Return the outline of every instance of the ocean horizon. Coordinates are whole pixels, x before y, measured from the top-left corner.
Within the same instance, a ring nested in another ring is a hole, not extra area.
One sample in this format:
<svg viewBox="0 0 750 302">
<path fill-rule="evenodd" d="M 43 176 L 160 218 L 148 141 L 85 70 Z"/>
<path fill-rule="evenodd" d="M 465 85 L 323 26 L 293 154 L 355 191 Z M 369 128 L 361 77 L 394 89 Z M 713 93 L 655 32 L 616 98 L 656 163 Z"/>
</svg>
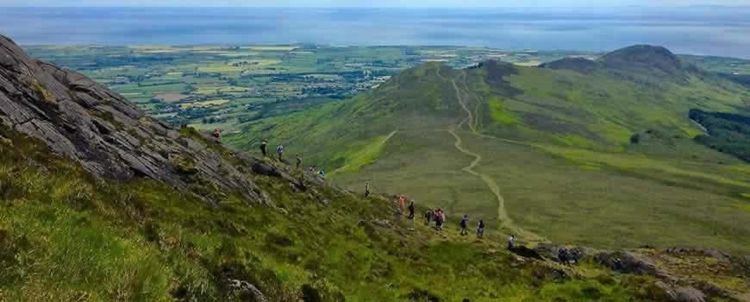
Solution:
<svg viewBox="0 0 750 302">
<path fill-rule="evenodd" d="M 607 51 L 634 44 L 662 45 L 678 53 L 750 58 L 750 7 L 720 7 L 648 8 L 638 7 L 589 9 L 581 8 L 475 8 L 459 9 L 437 8 L 272 8 L 240 7 L 1 7 L 0 12 L 0 33 L 8 36 L 23 45 L 122 45 L 281 44 L 314 44 L 344 46 L 418 45 L 425 46 L 468 46 L 518 50 L 526 49 L 549 50 Z"/>
</svg>

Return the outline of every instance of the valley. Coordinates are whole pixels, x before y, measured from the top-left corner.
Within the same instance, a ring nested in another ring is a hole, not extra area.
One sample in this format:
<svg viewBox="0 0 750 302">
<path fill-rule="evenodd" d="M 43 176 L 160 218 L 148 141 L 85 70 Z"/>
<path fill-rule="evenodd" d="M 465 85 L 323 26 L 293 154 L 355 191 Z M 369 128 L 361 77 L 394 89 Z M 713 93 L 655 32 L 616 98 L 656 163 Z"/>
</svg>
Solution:
<svg viewBox="0 0 750 302">
<path fill-rule="evenodd" d="M 590 71 L 557 69 L 558 62 L 542 68 L 489 62 L 474 68 L 456 69 L 435 62 L 407 70 L 374 90 L 339 103 L 324 105 L 306 112 L 250 123 L 244 133 L 258 133 L 304 150 L 307 160 L 332 169 L 361 160 L 352 149 L 370 149 L 370 142 L 397 129 L 397 133 L 364 164 L 353 165 L 362 168 L 332 175 L 334 180 L 357 192 L 368 181 L 380 192 L 404 193 L 428 206 L 445 208 L 456 217 L 468 213 L 471 217 L 490 219 L 490 225 L 506 232 L 523 232 L 531 242 L 538 234 L 551 241 L 615 248 L 643 246 L 709 246 L 741 252 L 749 251 L 746 203 L 750 177 L 746 164 L 733 156 L 705 148 L 692 139 L 703 131 L 688 118 L 688 111 L 695 107 L 722 111 L 745 112 L 750 95 L 741 84 L 691 71 L 689 67 L 664 66 L 658 70 L 634 61 L 625 67 L 617 56 L 672 56 L 662 50 L 633 48 L 612 53 Z M 226 138 L 237 147 L 251 149 L 253 138 L 240 134 Z M 306 129 L 301 134 L 292 129 Z"/>
<path fill-rule="evenodd" d="M 518 52 L 466 47 L 340 47 L 305 45 L 279 45 L 271 46 L 249 46 L 27 47 L 30 53 L 80 71 L 103 82 L 150 113 L 174 125 L 188 124 L 202 130 L 222 129 L 228 145 L 253 152 L 262 137 L 287 146 L 291 153 L 303 155 L 305 163 L 331 172 L 332 180 L 358 192 L 368 181 L 379 192 L 407 194 L 426 206 L 442 207 L 457 216 L 464 212 L 489 219 L 490 227 L 526 233 L 526 237 L 610 247 L 693 244 L 693 240 L 722 248 L 747 251 L 746 231 L 740 221 L 746 221 L 750 174 L 744 163 L 730 156 L 703 148 L 690 140 L 703 131 L 685 116 L 694 107 L 717 111 L 737 111 L 749 96 L 741 81 L 733 82 L 734 78 L 750 74 L 750 64 L 738 59 L 684 55 L 680 59 L 717 76 L 683 76 L 659 70 L 646 72 L 623 69 L 603 74 L 582 58 L 597 59 L 603 54 L 568 52 Z M 476 64 L 497 58 L 515 65 L 496 65 L 500 78 L 490 78 L 488 66 L 476 68 Z M 401 81 L 395 86 L 390 78 L 405 69 L 422 79 Z M 418 108 L 432 108 L 441 114 L 421 113 Z M 668 227 L 676 222 L 686 226 L 679 230 Z M 652 235 L 670 231 L 669 238 Z M 544 68 L 532 67 L 545 61 Z M 406 108 L 412 113 L 399 115 Z"/>
</svg>

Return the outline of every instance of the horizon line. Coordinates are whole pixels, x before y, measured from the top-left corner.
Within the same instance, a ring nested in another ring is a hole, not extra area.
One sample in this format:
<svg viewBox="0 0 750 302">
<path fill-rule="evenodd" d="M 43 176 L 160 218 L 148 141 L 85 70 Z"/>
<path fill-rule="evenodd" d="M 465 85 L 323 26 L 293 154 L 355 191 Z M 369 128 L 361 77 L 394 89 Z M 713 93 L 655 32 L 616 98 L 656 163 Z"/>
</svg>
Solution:
<svg viewBox="0 0 750 302">
<path fill-rule="evenodd" d="M 470 5 L 466 6 L 454 5 L 420 6 L 398 6 L 394 5 L 378 6 L 361 5 L 359 6 L 301 6 L 291 5 L 287 6 L 269 5 L 189 5 L 185 6 L 181 5 L 0 5 L 0 8 L 270 8 L 289 9 L 298 8 L 302 9 L 311 8 L 317 8 L 321 9 L 326 8 L 368 8 L 375 9 L 392 8 L 415 9 L 434 9 L 438 8 L 453 9 L 527 9 L 531 8 L 536 9 L 583 9 L 622 8 L 750 8 L 750 4 L 734 5 L 710 4 L 693 4 L 681 5 L 643 5 L 581 6 L 525 6 L 521 5 L 515 6 L 474 6 Z"/>
</svg>

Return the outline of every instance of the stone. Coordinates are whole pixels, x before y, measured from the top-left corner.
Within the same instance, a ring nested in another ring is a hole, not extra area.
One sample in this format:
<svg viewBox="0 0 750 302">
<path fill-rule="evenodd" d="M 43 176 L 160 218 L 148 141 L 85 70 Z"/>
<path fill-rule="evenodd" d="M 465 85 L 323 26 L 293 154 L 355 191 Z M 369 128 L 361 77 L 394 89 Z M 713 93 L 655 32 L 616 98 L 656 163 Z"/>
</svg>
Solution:
<svg viewBox="0 0 750 302">
<path fill-rule="evenodd" d="M 705 295 L 700 291 L 692 287 L 680 287 L 675 290 L 675 302 L 705 302 L 706 300 Z"/>
</svg>

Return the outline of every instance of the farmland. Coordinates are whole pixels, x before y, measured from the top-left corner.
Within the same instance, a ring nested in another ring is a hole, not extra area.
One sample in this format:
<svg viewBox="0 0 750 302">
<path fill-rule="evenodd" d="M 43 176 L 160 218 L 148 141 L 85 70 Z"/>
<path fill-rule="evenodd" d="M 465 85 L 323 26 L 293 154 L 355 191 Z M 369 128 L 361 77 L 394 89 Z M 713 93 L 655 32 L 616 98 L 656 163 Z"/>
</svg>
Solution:
<svg viewBox="0 0 750 302">
<path fill-rule="evenodd" d="M 189 124 L 200 129 L 220 128 L 230 132 L 240 129 L 239 124 L 301 110 L 317 104 L 340 100 L 378 86 L 400 71 L 429 61 L 443 62 L 454 67 L 464 67 L 489 59 L 496 59 L 527 65 L 532 65 L 570 55 L 582 54 L 574 52 L 506 51 L 484 48 L 458 47 L 422 47 L 394 46 L 372 47 L 343 47 L 312 45 L 276 45 L 213 46 L 26 46 L 32 56 L 84 73 L 134 102 L 151 114 L 174 125 Z"/>
</svg>

